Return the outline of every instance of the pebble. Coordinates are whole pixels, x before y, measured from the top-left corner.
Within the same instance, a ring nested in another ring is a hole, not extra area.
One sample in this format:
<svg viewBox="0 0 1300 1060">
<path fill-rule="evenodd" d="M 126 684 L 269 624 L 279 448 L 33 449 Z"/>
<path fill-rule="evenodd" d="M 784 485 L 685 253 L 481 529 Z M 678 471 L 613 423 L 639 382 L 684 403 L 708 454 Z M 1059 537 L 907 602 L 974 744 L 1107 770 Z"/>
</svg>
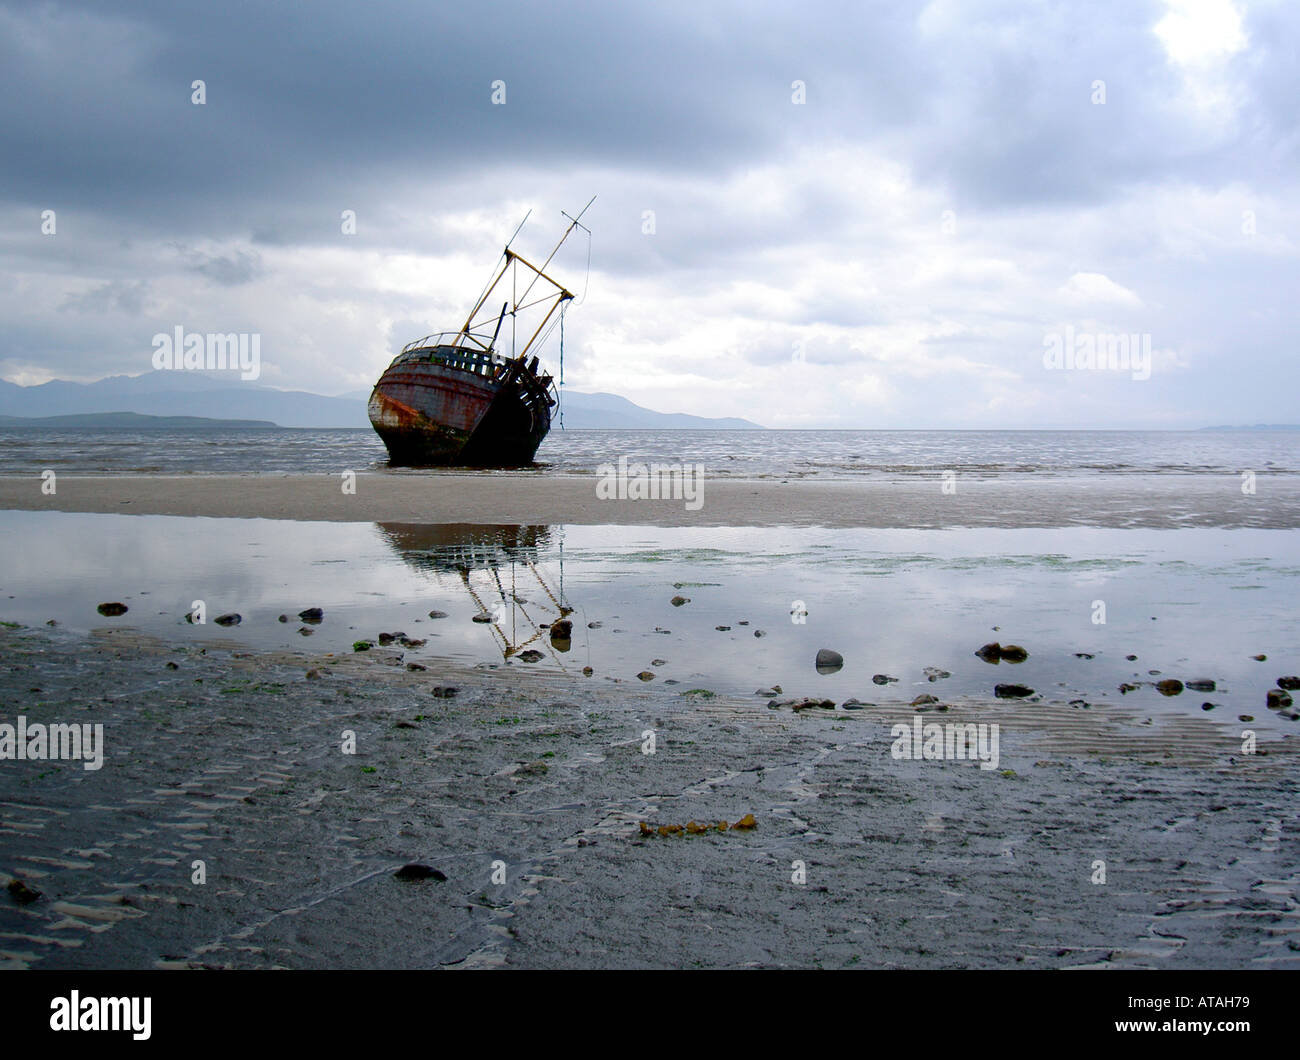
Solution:
<svg viewBox="0 0 1300 1060">
<path fill-rule="evenodd" d="M 97 610 L 100 614 L 109 617 L 115 617 L 126 613 L 129 609 L 126 605 L 120 602 L 106 602 L 98 605 Z"/>
<path fill-rule="evenodd" d="M 41 893 L 31 888 L 22 880 L 16 878 L 11 880 L 7 886 L 8 893 L 18 904 L 29 904 L 38 900 L 42 897 Z"/>
<path fill-rule="evenodd" d="M 395 878 L 410 881 L 428 879 L 433 879 L 439 882 L 445 882 L 448 878 L 443 872 L 425 864 L 417 863 L 410 863 L 403 866 L 394 873 Z"/>
<path fill-rule="evenodd" d="M 815 669 L 820 674 L 830 674 L 842 669 L 844 661 L 842 654 L 830 649 L 823 648 L 817 651 L 815 659 Z"/>
<path fill-rule="evenodd" d="M 1026 686 L 1018 684 L 996 684 L 994 690 L 995 696 L 999 698 L 1023 698 L 1034 694 L 1034 690 Z"/>
</svg>

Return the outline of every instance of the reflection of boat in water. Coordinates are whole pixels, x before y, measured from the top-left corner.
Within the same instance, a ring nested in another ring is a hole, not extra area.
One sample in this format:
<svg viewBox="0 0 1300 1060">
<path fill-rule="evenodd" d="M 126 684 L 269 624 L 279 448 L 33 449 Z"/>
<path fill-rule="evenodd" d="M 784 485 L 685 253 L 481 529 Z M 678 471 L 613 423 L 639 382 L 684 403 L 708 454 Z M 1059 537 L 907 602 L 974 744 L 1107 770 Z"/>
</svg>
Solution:
<svg viewBox="0 0 1300 1060">
<path fill-rule="evenodd" d="M 570 650 L 567 617 L 574 611 L 565 600 L 563 590 L 563 551 L 560 543 L 558 593 L 550 586 L 540 560 L 552 543 L 552 529 L 547 526 L 385 523 L 376 524 L 382 535 L 410 566 L 432 574 L 457 576 L 492 630 L 506 659 L 540 642 L 555 654 Z M 541 599 L 525 597 L 523 591 L 535 594 L 534 589 L 541 589 Z M 479 578 L 475 584 L 474 574 L 486 574 L 486 579 Z"/>
</svg>

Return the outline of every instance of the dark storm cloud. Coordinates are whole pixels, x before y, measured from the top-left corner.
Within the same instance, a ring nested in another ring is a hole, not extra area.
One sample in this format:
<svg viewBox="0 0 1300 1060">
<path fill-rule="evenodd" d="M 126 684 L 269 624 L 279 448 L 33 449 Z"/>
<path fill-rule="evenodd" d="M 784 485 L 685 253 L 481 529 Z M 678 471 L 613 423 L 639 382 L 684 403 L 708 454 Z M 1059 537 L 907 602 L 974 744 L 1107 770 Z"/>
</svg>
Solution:
<svg viewBox="0 0 1300 1060">
<path fill-rule="evenodd" d="M 1178 173 L 1216 183 L 1233 172 L 1223 153 L 1191 145 L 1168 105 L 1180 82 L 1150 30 L 1161 9 L 1151 4 L 961 6 L 962 18 L 910 5 L 592 4 L 272 4 L 239 2 L 187 7 L 167 2 L 8 7 L 0 47 L 0 130 L 4 138 L 3 191 L 12 201 L 65 203 L 128 214 L 142 224 L 192 225 L 208 232 L 260 230 L 269 243 L 302 238 L 318 225 L 297 214 L 318 201 L 361 200 L 372 217 L 384 211 L 383 187 L 420 178 L 432 189 L 501 167 L 598 165 L 633 172 L 685 172 L 702 181 L 815 144 L 884 142 L 923 179 L 941 183 L 962 203 L 1007 205 L 1102 198 L 1119 185 Z M 1294 108 L 1269 91 L 1230 146 L 1237 165 L 1278 165 L 1295 156 Z M 1275 13 L 1259 17 L 1273 44 L 1251 76 L 1294 88 L 1294 68 L 1285 58 L 1290 25 Z M 805 81 L 808 104 L 790 105 L 792 80 Z M 1089 102 L 1094 79 L 1107 81 L 1107 105 Z M 492 106 L 490 85 L 504 79 L 508 104 Z M 207 104 L 190 103 L 194 79 L 206 81 Z"/>
</svg>

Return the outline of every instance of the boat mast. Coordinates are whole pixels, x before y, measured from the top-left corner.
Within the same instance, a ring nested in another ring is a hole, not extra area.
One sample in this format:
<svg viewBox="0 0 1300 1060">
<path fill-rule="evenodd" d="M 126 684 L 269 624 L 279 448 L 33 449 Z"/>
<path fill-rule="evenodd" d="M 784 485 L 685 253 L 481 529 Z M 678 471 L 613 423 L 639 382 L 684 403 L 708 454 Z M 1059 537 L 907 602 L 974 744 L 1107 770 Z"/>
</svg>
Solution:
<svg viewBox="0 0 1300 1060">
<path fill-rule="evenodd" d="M 546 269 L 575 227 L 582 227 L 580 219 L 595 200 L 595 195 L 575 218 L 561 212 L 571 222 L 541 266 L 537 266 L 511 250 L 510 246 L 531 214 L 531 209 L 505 246 L 499 267 L 495 269 L 492 281 L 476 303 L 456 339 L 456 345 L 471 341 L 488 352 L 493 348 L 506 312 L 512 317 L 512 325 L 520 310 L 526 310 L 550 302 L 546 315 L 518 354 L 514 353 L 512 341 L 512 359 L 521 363 L 558 308 L 565 302 L 574 298 L 574 294 L 546 273 Z M 515 277 L 513 284 L 513 305 L 508 300 L 498 321 L 492 340 L 487 342 L 473 333 L 475 328 L 484 326 L 490 319 L 475 321 L 478 315 L 493 292 L 505 277 L 508 271 Z M 555 289 L 530 303 L 525 301 L 540 278 Z M 522 295 L 517 294 L 517 272 L 520 264 L 533 274 Z"/>
</svg>

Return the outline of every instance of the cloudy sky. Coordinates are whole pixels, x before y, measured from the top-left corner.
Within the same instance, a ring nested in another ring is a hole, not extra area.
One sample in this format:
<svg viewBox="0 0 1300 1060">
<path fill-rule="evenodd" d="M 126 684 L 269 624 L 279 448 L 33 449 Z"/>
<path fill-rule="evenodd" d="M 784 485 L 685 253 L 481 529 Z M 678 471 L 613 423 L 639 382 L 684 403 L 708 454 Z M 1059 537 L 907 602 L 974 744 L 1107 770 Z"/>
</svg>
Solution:
<svg viewBox="0 0 1300 1060">
<path fill-rule="evenodd" d="M 580 231 L 558 257 L 556 272 L 585 298 L 566 317 L 565 382 L 571 389 L 614 392 L 659 410 L 748 417 L 772 427 L 1188 426 L 1297 421 L 1300 266 L 1300 7 L 1289 0 L 1116 0 L 1112 2 L 648 3 L 238 2 L 0 3 L 0 377 L 23 384 L 148 372 L 156 332 L 256 332 L 262 336 L 263 384 L 331 394 L 365 391 L 405 341 L 461 322 L 514 226 L 534 210 L 514 249 L 543 258 L 565 223 L 593 194 L 590 247 Z M 1125 370 L 1051 369 L 1043 361 L 1051 337 L 1124 333 L 1151 345 L 1150 379 Z M 346 210 L 356 211 L 356 234 L 341 231 Z M 206 103 L 193 103 L 193 81 L 205 82 Z"/>
</svg>

